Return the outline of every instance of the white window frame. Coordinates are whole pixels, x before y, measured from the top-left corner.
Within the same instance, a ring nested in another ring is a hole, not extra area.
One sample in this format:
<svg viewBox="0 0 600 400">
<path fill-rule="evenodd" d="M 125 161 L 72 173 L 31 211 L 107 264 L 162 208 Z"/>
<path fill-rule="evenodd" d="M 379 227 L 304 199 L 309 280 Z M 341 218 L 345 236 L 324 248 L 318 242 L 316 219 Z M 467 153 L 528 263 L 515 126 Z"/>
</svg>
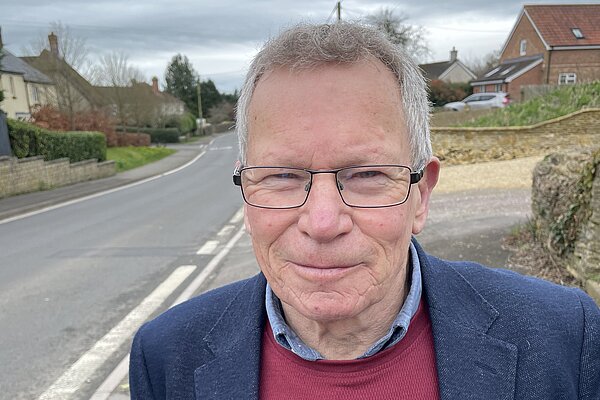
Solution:
<svg viewBox="0 0 600 400">
<path fill-rule="evenodd" d="M 501 92 L 502 90 L 502 84 L 496 84 L 495 87 L 495 92 Z"/>
<path fill-rule="evenodd" d="M 522 56 L 526 55 L 527 45 L 527 41 L 526 39 L 522 39 L 520 42 L 520 56 Z"/>
<path fill-rule="evenodd" d="M 558 85 L 573 84 L 577 83 L 577 78 L 576 73 L 572 72 L 566 72 L 564 73 L 559 73 L 558 80 Z"/>
<path fill-rule="evenodd" d="M 39 104 L 40 103 L 40 99 L 38 87 L 34 85 L 32 85 L 31 88 L 31 96 L 32 100 L 35 104 Z"/>
</svg>

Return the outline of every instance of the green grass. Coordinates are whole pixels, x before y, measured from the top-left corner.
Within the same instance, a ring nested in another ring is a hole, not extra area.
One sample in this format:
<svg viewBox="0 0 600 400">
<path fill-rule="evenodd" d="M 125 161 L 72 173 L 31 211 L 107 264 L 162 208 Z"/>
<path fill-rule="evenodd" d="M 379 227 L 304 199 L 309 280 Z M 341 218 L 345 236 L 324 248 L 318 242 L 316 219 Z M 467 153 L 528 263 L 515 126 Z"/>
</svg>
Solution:
<svg viewBox="0 0 600 400">
<path fill-rule="evenodd" d="M 483 127 L 512 126 L 525 126 L 534 124 L 569 114 L 579 110 L 584 107 L 600 107 L 600 80 L 589 84 L 571 85 L 562 87 L 557 90 L 521 103 L 515 103 L 505 108 L 496 110 L 489 114 L 468 122 L 458 125 L 460 126 Z"/>
<path fill-rule="evenodd" d="M 175 150 L 164 147 L 116 147 L 107 149 L 107 160 L 114 160 L 116 165 L 117 172 L 121 172 L 136 168 L 152 162 L 157 161 L 169 155 L 173 154 Z"/>
</svg>

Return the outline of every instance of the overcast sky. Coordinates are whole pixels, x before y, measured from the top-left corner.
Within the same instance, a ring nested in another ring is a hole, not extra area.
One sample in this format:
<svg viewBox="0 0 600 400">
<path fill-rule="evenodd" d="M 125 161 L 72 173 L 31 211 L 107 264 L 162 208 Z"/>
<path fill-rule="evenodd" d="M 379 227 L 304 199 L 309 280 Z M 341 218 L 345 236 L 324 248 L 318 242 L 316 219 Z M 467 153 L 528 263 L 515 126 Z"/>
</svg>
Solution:
<svg viewBox="0 0 600 400">
<path fill-rule="evenodd" d="M 0 24 L 5 47 L 17 55 L 24 55 L 23 50 L 38 38 L 48 34 L 50 23 L 59 21 L 68 26 L 75 35 L 84 38 L 93 55 L 116 51 L 122 51 L 129 55 L 129 61 L 143 72 L 147 79 L 156 75 L 163 84 L 166 65 L 177 52 L 187 56 L 203 79 L 212 78 L 221 92 L 231 92 L 240 86 L 249 62 L 265 40 L 287 26 L 303 21 L 326 22 L 331 15 L 337 1 L 331 0 L 261 0 L 255 1 L 209 0 L 152 0 L 138 1 L 116 0 L 0 0 Z M 514 0 L 436 0 L 428 1 L 406 0 L 392 1 L 342 0 L 342 20 L 357 20 L 384 7 L 406 15 L 410 24 L 425 27 L 431 55 L 427 62 L 448 60 L 450 49 L 455 46 L 462 61 L 474 60 L 500 48 L 503 44 L 525 2 Z M 551 1 L 529 0 L 525 3 L 583 3 L 591 1 Z"/>
</svg>

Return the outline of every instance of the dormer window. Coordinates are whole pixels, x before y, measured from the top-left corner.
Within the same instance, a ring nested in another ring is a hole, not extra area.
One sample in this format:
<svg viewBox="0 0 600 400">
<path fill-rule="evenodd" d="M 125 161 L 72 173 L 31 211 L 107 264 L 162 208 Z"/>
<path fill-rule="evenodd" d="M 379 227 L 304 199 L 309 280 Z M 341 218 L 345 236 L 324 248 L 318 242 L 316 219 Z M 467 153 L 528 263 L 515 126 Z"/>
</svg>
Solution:
<svg viewBox="0 0 600 400">
<path fill-rule="evenodd" d="M 520 42 L 520 55 L 522 56 L 526 55 L 527 42 L 526 39 L 522 39 Z"/>
<path fill-rule="evenodd" d="M 571 30 L 574 35 L 577 39 L 583 39 L 584 37 L 583 33 L 582 32 L 579 28 L 572 28 Z"/>
</svg>

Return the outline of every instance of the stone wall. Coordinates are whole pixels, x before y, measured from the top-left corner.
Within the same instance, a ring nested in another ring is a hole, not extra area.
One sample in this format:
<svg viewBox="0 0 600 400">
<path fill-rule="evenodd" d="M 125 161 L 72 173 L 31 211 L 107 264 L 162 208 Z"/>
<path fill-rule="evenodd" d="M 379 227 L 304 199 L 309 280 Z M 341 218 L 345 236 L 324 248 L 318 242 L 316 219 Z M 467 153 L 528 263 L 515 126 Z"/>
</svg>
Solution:
<svg viewBox="0 0 600 400">
<path fill-rule="evenodd" d="M 522 157 L 546 154 L 581 147 L 590 147 L 600 143 L 600 109 L 592 108 L 579 111 L 562 117 L 529 126 L 517 127 L 478 127 L 474 128 L 462 127 L 441 127 L 431 128 L 431 135 L 434 154 L 440 158 L 445 164 L 462 164 L 490 160 L 504 160 Z"/>
<path fill-rule="evenodd" d="M 95 160 L 88 160 L 70 164 L 68 158 L 49 161 L 44 161 L 42 156 L 20 159 L 9 157 L 0 157 L 0 198 L 18 194 L 48 189 L 67 185 L 89 180 L 111 176 L 116 173 L 114 161 L 107 161 L 99 163 Z"/>
<path fill-rule="evenodd" d="M 532 201 L 532 220 L 535 230 L 535 240 L 549 253 L 556 264 L 564 267 L 582 283 L 587 292 L 600 301 L 600 153 L 600 149 L 597 144 L 595 149 L 588 148 L 566 153 L 556 153 L 548 155 L 536 167 L 533 172 Z"/>
</svg>

